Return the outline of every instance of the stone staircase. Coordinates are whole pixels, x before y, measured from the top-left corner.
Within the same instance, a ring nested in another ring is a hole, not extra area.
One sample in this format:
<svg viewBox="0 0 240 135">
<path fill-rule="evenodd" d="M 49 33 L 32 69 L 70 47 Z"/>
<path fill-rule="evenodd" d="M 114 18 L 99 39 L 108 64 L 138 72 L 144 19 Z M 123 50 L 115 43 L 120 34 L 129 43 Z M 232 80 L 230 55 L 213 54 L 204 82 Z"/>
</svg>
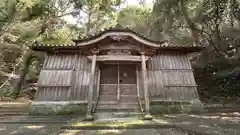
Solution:
<svg viewBox="0 0 240 135">
<path fill-rule="evenodd" d="M 95 112 L 140 112 L 140 106 L 138 102 L 137 96 L 133 95 L 125 95 L 120 97 L 120 100 L 116 100 L 116 97 L 106 96 L 100 96 L 99 101 L 98 100 L 96 108 Z"/>
<path fill-rule="evenodd" d="M 126 102 L 110 101 L 112 102 L 106 101 L 102 101 L 100 100 L 97 105 L 95 113 L 96 112 L 140 112 L 140 107 L 138 102 Z"/>
<path fill-rule="evenodd" d="M 31 104 L 27 103 L 19 103 L 9 102 L 5 102 L 1 103 L 0 101 L 0 116 L 15 115 L 28 115 L 29 111 L 29 105 Z"/>
</svg>

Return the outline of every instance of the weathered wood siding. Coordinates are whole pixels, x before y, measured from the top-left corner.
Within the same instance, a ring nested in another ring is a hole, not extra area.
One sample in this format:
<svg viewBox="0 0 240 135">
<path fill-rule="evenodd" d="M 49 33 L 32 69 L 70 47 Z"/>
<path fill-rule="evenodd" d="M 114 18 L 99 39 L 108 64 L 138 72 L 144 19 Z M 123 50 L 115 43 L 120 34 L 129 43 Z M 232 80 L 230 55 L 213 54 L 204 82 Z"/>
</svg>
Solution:
<svg viewBox="0 0 240 135">
<path fill-rule="evenodd" d="M 86 57 L 82 55 L 78 54 L 48 54 L 45 59 L 44 65 L 39 77 L 38 83 L 39 89 L 37 93 L 36 94 L 36 101 L 85 101 L 87 100 L 88 90 L 90 78 L 91 61 Z"/>
<path fill-rule="evenodd" d="M 189 101 L 194 99 L 198 99 L 197 89 L 196 88 L 196 84 L 191 66 L 189 58 L 187 54 L 179 53 L 159 53 L 150 58 L 147 65 L 148 67 L 148 76 L 149 92 L 152 100 L 160 100 L 164 101 L 168 100 L 175 101 Z"/>
</svg>

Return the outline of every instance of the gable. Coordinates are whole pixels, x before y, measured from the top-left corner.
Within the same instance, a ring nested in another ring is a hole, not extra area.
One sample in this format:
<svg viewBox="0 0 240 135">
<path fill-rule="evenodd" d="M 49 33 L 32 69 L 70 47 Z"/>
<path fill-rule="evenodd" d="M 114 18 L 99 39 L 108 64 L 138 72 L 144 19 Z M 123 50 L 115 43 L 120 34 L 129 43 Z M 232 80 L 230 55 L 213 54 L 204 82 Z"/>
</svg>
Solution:
<svg viewBox="0 0 240 135">
<path fill-rule="evenodd" d="M 128 42 L 133 45 L 137 46 L 140 48 L 150 48 L 156 50 L 167 50 L 183 52 L 194 52 L 199 51 L 205 47 L 193 45 L 183 45 L 177 44 L 167 41 L 161 41 L 163 42 L 158 41 L 154 41 L 147 38 L 133 31 L 128 29 L 123 29 L 111 28 L 106 30 L 105 30 L 98 33 L 94 35 L 89 35 L 85 37 L 78 39 L 72 41 L 75 43 L 66 45 L 62 44 L 57 45 L 45 44 L 40 44 L 37 42 L 28 46 L 34 50 L 41 51 L 60 51 L 58 50 L 65 51 L 76 51 L 83 50 L 83 53 L 87 49 L 98 47 L 105 44 L 115 44 Z M 123 45 L 120 47 L 125 47 L 128 45 Z"/>
</svg>

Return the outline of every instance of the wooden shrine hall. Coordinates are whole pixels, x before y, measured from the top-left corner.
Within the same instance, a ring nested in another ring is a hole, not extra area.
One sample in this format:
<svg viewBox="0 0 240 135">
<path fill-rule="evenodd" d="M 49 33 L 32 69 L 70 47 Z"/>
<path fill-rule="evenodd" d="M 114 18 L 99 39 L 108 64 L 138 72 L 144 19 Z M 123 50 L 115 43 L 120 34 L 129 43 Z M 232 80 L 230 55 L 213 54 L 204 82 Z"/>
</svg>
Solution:
<svg viewBox="0 0 240 135">
<path fill-rule="evenodd" d="M 36 112 L 36 106 L 48 104 L 64 105 L 66 109 L 67 104 L 76 105 L 76 107 L 72 107 L 66 111 L 84 112 L 88 118 L 92 118 L 92 114 L 99 112 L 143 112 L 145 116 L 150 114 L 154 108 L 151 106 L 165 102 L 190 102 L 194 100 L 199 100 L 196 84 L 191 66 L 189 54 L 195 52 L 199 51 L 204 47 L 196 46 L 192 46 L 173 44 L 168 41 L 159 42 L 151 40 L 129 29 L 117 28 L 109 28 L 94 35 L 85 37 L 81 39 L 73 40 L 74 44 L 64 45 L 55 45 L 36 43 L 30 45 L 30 48 L 36 51 L 42 51 L 46 53 L 45 60 L 38 81 L 38 89 L 36 94 L 34 103 Z"/>
</svg>

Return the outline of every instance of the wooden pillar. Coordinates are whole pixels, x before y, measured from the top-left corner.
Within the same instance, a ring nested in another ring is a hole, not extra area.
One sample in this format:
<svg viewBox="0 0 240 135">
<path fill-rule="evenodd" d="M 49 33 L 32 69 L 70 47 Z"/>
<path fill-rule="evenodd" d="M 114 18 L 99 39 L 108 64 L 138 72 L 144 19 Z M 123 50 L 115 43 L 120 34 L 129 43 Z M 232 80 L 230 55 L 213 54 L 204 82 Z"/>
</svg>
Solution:
<svg viewBox="0 0 240 135">
<path fill-rule="evenodd" d="M 141 60 L 142 72 L 143 86 L 144 90 L 145 106 L 145 111 L 146 115 L 143 117 L 146 119 L 152 119 L 151 115 L 150 114 L 150 109 L 149 105 L 150 106 L 149 102 L 149 98 L 148 85 L 147 74 L 146 63 L 145 52 L 141 52 Z"/>
<path fill-rule="evenodd" d="M 93 120 L 92 112 L 93 98 L 93 94 L 94 82 L 95 74 L 96 60 L 96 56 L 97 52 L 95 50 L 93 53 L 91 68 L 90 82 L 89 84 L 88 99 L 87 114 L 87 118 L 85 119 L 89 120 Z"/>
</svg>

